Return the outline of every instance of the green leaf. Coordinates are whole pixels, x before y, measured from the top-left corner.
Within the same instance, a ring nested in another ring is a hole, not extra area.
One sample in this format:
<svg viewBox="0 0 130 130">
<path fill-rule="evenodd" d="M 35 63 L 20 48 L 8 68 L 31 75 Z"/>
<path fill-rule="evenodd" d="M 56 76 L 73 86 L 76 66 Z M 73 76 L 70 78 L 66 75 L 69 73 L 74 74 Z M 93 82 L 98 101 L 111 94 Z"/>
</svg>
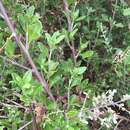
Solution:
<svg viewBox="0 0 130 130">
<path fill-rule="evenodd" d="M 46 64 L 46 60 L 44 56 L 40 55 L 38 59 L 38 62 L 42 70 L 44 70 L 46 73 L 45 69 L 46 70 L 45 66 Z"/>
<path fill-rule="evenodd" d="M 63 27 L 62 32 L 62 33 L 65 37 L 65 40 L 68 44 L 69 40 L 69 32 L 65 29 Z"/>
<path fill-rule="evenodd" d="M 125 26 L 121 23 L 118 23 L 114 25 L 119 28 L 123 28 Z"/>
<path fill-rule="evenodd" d="M 91 58 L 93 56 L 94 52 L 92 51 L 87 51 L 80 54 L 83 58 Z"/>
<path fill-rule="evenodd" d="M 51 49 L 55 49 L 56 45 L 57 44 L 61 42 L 65 37 L 65 35 L 64 35 L 58 31 L 54 32 L 52 36 L 48 33 L 45 33 L 45 36 L 49 45 Z"/>
<path fill-rule="evenodd" d="M 20 100 L 24 102 L 26 105 L 30 105 L 30 104 L 32 100 L 30 97 L 31 96 L 21 95 L 20 98 Z"/>
<path fill-rule="evenodd" d="M 29 83 L 25 83 L 22 87 L 22 89 L 26 91 L 27 89 L 31 88 L 31 84 Z"/>
<path fill-rule="evenodd" d="M 58 31 L 57 31 L 53 33 L 52 38 L 53 40 L 60 36 L 60 32 Z"/>
<path fill-rule="evenodd" d="M 62 81 L 62 77 L 59 75 L 56 74 L 52 76 L 49 81 L 50 86 L 53 86 L 59 83 L 59 85 Z"/>
<path fill-rule="evenodd" d="M 73 87 L 77 85 L 81 85 L 81 80 L 82 82 L 83 76 L 81 75 L 76 76 L 78 75 L 74 75 L 71 85 L 71 87 Z"/>
<path fill-rule="evenodd" d="M 69 117 L 73 117 L 77 115 L 78 113 L 78 111 L 76 110 L 72 110 L 68 112 L 67 115 Z"/>
<path fill-rule="evenodd" d="M 78 22 L 83 20 L 87 17 L 86 16 L 82 16 L 78 18 L 77 17 L 76 22 Z"/>
<path fill-rule="evenodd" d="M 101 14 L 103 22 L 104 21 L 105 22 L 109 22 L 110 18 L 109 20 L 108 15 L 104 14 Z"/>
<path fill-rule="evenodd" d="M 77 1 L 75 0 L 67 0 L 68 4 L 70 5 L 75 3 Z"/>
<path fill-rule="evenodd" d="M 49 33 L 45 33 L 45 36 L 47 40 L 47 42 L 50 48 L 53 49 L 55 48 L 54 42 L 54 38 L 53 40 L 51 36 Z"/>
<path fill-rule="evenodd" d="M 48 43 L 52 42 L 51 41 L 51 35 L 49 33 L 45 33 L 45 37 L 46 37 Z"/>
<path fill-rule="evenodd" d="M 74 68 L 73 72 L 76 74 L 80 75 L 84 73 L 86 71 L 86 67 L 77 67 L 79 68 Z"/>
<path fill-rule="evenodd" d="M 71 32 L 70 33 L 69 37 L 71 40 L 75 37 L 74 36 L 78 30 L 77 28 L 75 29 Z"/>
<path fill-rule="evenodd" d="M 15 73 L 12 73 L 12 77 L 14 81 L 19 82 L 23 79 L 17 74 Z"/>
<path fill-rule="evenodd" d="M 124 60 L 125 65 L 130 65 L 130 53 Z"/>
<path fill-rule="evenodd" d="M 27 71 L 23 77 L 23 82 L 25 83 L 29 83 L 32 79 L 32 71 L 30 70 L 28 71 Z"/>
<path fill-rule="evenodd" d="M 47 102 L 48 110 L 56 110 L 57 104 L 55 102 L 49 101 Z"/>
<path fill-rule="evenodd" d="M 14 87 L 17 87 L 19 90 L 19 86 L 20 88 L 23 84 L 22 78 L 17 74 L 16 73 L 12 73 L 11 75 L 12 77 L 12 81 L 10 81 L 10 83 L 18 85 Z"/>
<path fill-rule="evenodd" d="M 73 127 L 69 126 L 67 130 L 75 130 Z"/>
<path fill-rule="evenodd" d="M 123 10 L 123 15 L 126 16 L 130 16 L 130 8 L 127 8 Z"/>
<path fill-rule="evenodd" d="M 41 36 L 42 30 L 42 22 L 41 24 L 40 19 L 39 21 L 37 17 L 33 22 L 28 25 L 28 31 L 29 43 L 30 43 L 35 40 L 36 40 Z"/>
<path fill-rule="evenodd" d="M 35 8 L 36 7 L 32 6 L 28 8 L 27 11 L 27 15 L 31 17 L 32 16 L 33 16 L 35 9 Z"/>
<path fill-rule="evenodd" d="M 46 58 L 48 55 L 49 54 L 48 49 L 46 46 L 41 43 L 38 43 L 38 47 L 43 58 Z"/>
<path fill-rule="evenodd" d="M 80 46 L 79 50 L 82 51 L 86 48 L 87 48 L 87 47 L 89 43 L 90 42 L 85 42 L 84 44 L 80 38 Z"/>
<path fill-rule="evenodd" d="M 18 16 L 18 20 L 21 26 L 22 26 L 22 29 L 21 30 L 26 32 L 26 22 L 27 22 L 26 19 L 24 15 L 20 15 Z M 23 29 L 23 30 L 22 29 Z"/>
<path fill-rule="evenodd" d="M 77 104 L 77 97 L 74 93 L 72 96 L 71 94 L 70 100 L 70 104 L 73 106 Z"/>
<path fill-rule="evenodd" d="M 72 17 L 73 21 L 76 21 L 79 15 L 79 10 L 75 10 L 77 11 L 72 12 Z"/>
<path fill-rule="evenodd" d="M 42 25 L 41 21 L 39 20 L 40 18 L 38 14 L 34 15 L 34 12 L 35 8 L 36 7 L 32 6 L 28 8 L 26 12 L 27 13 L 23 15 L 19 15 L 18 17 L 18 21 L 19 19 L 20 25 L 21 25 L 23 30 L 21 30 L 25 32 L 23 33 L 27 33 L 28 31 L 28 43 L 30 44 L 31 42 L 37 40 L 40 36 L 41 38 L 43 28 Z"/>
<path fill-rule="evenodd" d="M 62 61 L 60 66 L 61 68 L 62 73 L 66 74 L 66 75 L 70 74 L 70 73 L 73 69 L 73 63 L 71 59 L 66 60 L 68 61 Z M 68 68 L 68 66 L 69 66 L 69 67 Z"/>
<path fill-rule="evenodd" d="M 51 60 L 49 63 L 49 72 L 48 73 L 49 77 L 52 76 L 56 71 L 57 73 L 57 68 L 59 63 L 57 62 L 55 62 Z"/>
<path fill-rule="evenodd" d="M 4 130 L 5 127 L 4 126 L 0 126 L 0 130 Z"/>
<path fill-rule="evenodd" d="M 15 51 L 16 45 L 9 37 L 8 39 L 7 39 L 5 44 L 6 44 L 5 50 L 5 54 L 9 57 L 12 57 L 13 56 Z"/>
<path fill-rule="evenodd" d="M 56 44 L 60 43 L 65 37 L 66 36 L 63 35 L 59 36 L 56 40 Z"/>
<path fill-rule="evenodd" d="M 40 98 L 38 97 L 42 95 L 44 90 L 43 89 L 42 85 L 40 84 L 36 84 L 34 88 L 33 96 L 34 94 L 35 98 Z M 41 98 L 43 98 L 42 96 Z"/>
</svg>

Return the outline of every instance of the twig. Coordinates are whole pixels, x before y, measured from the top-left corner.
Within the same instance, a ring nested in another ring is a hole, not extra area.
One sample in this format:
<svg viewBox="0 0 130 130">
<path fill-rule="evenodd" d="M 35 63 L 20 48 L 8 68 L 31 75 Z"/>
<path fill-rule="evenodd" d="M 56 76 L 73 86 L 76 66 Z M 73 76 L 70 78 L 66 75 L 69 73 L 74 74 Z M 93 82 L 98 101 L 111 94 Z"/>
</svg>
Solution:
<svg viewBox="0 0 130 130">
<path fill-rule="evenodd" d="M 130 99 L 123 99 L 116 102 L 112 102 L 107 104 L 104 104 L 100 106 L 94 107 L 89 109 L 89 111 L 93 111 L 94 109 L 98 109 L 105 108 L 111 106 L 118 106 L 116 105 L 124 102 L 128 100 L 130 100 Z"/>
<path fill-rule="evenodd" d="M 18 63 L 18 62 L 8 59 L 5 60 L 7 60 L 12 63 L 12 64 L 17 66 L 23 69 L 28 70 L 32 70 L 30 71 L 35 72 L 30 68 L 29 68 L 23 65 Z"/>
<path fill-rule="evenodd" d="M 67 19 L 68 27 L 68 31 L 71 32 L 73 31 L 73 25 L 72 20 L 70 14 L 69 6 L 68 5 L 67 0 L 63 0 L 65 11 L 65 12 L 67 16 L 66 15 Z M 71 46 L 70 43 L 67 43 L 70 48 L 71 49 L 74 62 L 75 65 L 77 61 L 77 57 L 76 54 L 77 56 L 76 51 L 73 40 L 71 43 Z"/>
<path fill-rule="evenodd" d="M 63 0 L 65 10 L 67 17 L 68 27 L 68 31 L 71 32 L 72 30 L 72 21 L 71 20 L 69 7 L 67 1 L 68 0 Z"/>
<path fill-rule="evenodd" d="M 116 125 L 114 129 L 114 130 L 118 130 L 119 123 L 120 124 L 123 120 L 122 118 Z"/>
<path fill-rule="evenodd" d="M 20 98 L 21 94 L 17 93 L 18 92 L 13 92 L 13 95 L 16 96 Z"/>
<path fill-rule="evenodd" d="M 2 53 L 6 45 L 5 43 L 0 49 L 0 53 Z"/>
<path fill-rule="evenodd" d="M 32 119 L 31 121 L 27 123 L 18 129 L 18 130 L 22 130 L 33 122 Z"/>
<path fill-rule="evenodd" d="M 20 41 L 19 37 L 16 32 L 8 16 L 4 7 L 2 3 L 2 1 L 0 1 L 0 9 L 3 16 L 4 16 L 4 20 L 5 20 L 13 35 L 14 36 L 17 43 L 20 47 L 23 52 L 23 53 L 27 58 L 30 64 L 34 71 L 34 75 L 35 74 L 37 78 L 40 82 L 44 88 L 46 92 L 55 103 L 55 98 L 53 96 L 51 91 L 49 87 L 49 85 L 43 76 L 42 78 L 41 75 L 38 70 L 31 57 L 28 51 L 21 41 Z"/>
<path fill-rule="evenodd" d="M 18 103 L 7 98 L 4 99 L 7 100 L 7 101 L 12 103 L 20 107 L 21 108 L 25 109 L 26 111 L 28 108 Z"/>
<path fill-rule="evenodd" d="M 0 119 L 7 119 L 9 117 L 5 116 L 0 116 Z"/>
<path fill-rule="evenodd" d="M 82 118 L 83 110 L 84 110 L 87 98 L 87 93 L 85 93 L 85 98 L 81 109 L 79 115 L 80 120 Z"/>
<path fill-rule="evenodd" d="M 6 58 L 0 55 L 0 59 L 1 57 L 2 59 L 8 61 L 6 62 L 10 62 L 10 63 L 19 67 L 26 70 L 32 70 L 33 73 L 33 70 L 32 69 L 25 66 L 21 64 L 19 64 L 19 63 L 8 58 Z"/>
<path fill-rule="evenodd" d="M 26 49 L 29 50 L 28 37 L 28 32 L 26 32 Z"/>
<path fill-rule="evenodd" d="M 25 108 L 20 106 L 8 104 L 1 102 L 0 103 L 1 105 L 7 107 L 11 107 L 22 108 L 26 110 Z"/>
<path fill-rule="evenodd" d="M 125 120 L 129 122 L 130 122 L 130 120 L 122 116 L 118 115 L 117 116 L 120 120 L 116 125 L 114 129 L 115 130 L 117 130 L 118 127 L 121 122 Z"/>
<path fill-rule="evenodd" d="M 128 121 L 129 123 L 130 121 L 129 119 L 125 117 L 120 115 L 116 115 L 117 117 L 117 118 Z"/>
</svg>

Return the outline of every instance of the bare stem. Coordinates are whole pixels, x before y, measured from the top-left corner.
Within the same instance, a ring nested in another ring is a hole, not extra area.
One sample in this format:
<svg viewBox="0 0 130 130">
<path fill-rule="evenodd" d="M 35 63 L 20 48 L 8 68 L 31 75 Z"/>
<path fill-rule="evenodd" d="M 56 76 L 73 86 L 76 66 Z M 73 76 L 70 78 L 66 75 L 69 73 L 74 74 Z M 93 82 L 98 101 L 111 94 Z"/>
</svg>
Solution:
<svg viewBox="0 0 130 130">
<path fill-rule="evenodd" d="M 69 6 L 68 5 L 67 0 L 63 0 L 65 12 L 67 16 L 68 30 L 70 32 L 74 31 L 73 30 L 73 25 L 72 20 L 70 14 Z M 68 44 L 69 46 L 72 52 L 72 54 L 75 65 L 77 61 L 76 50 L 74 44 L 73 40 L 71 43 L 71 46 L 69 42 Z"/>
<path fill-rule="evenodd" d="M 14 108 L 12 107 L 17 108 L 22 108 L 26 110 L 26 108 L 21 106 L 9 104 L 1 102 L 0 101 L 0 105 L 1 105 L 8 108 L 9 107 Z"/>
<path fill-rule="evenodd" d="M 6 61 L 9 62 L 14 65 L 26 70 L 31 70 L 33 73 L 33 70 L 32 69 L 25 66 L 19 63 L 8 58 L 6 58 L 0 55 L 0 59 L 1 58 Z"/>
<path fill-rule="evenodd" d="M 44 88 L 46 92 L 50 97 L 54 102 L 55 100 L 52 94 L 48 84 L 44 77 L 41 77 L 41 75 L 38 70 L 31 57 L 28 51 L 21 41 L 20 41 L 19 37 L 16 32 L 8 16 L 4 7 L 2 3 L 2 1 L 0 1 L 0 10 L 4 18 L 4 20 L 5 20 L 13 35 L 14 36 L 17 43 L 20 47 L 23 52 L 23 53 L 27 58 L 31 66 L 34 71 L 34 73 Z"/>
<path fill-rule="evenodd" d="M 33 122 L 32 119 L 31 121 L 27 123 L 18 129 L 19 130 L 23 130 L 29 125 Z"/>
<path fill-rule="evenodd" d="M 72 30 L 72 20 L 71 20 L 69 7 L 67 1 L 68 0 L 63 0 L 65 11 L 65 12 L 67 16 L 68 27 L 68 31 L 71 32 Z"/>
<path fill-rule="evenodd" d="M 14 101 L 7 98 L 4 99 L 6 100 L 11 103 L 12 103 L 20 108 L 22 108 L 26 110 L 27 112 L 28 108 Z"/>
</svg>

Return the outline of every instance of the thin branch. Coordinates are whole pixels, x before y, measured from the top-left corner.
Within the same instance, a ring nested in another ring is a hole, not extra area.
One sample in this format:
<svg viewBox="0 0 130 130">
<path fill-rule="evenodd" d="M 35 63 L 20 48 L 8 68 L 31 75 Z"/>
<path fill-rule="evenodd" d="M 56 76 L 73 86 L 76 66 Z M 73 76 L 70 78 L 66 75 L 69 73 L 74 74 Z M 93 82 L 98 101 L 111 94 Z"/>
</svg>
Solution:
<svg viewBox="0 0 130 130">
<path fill-rule="evenodd" d="M 5 116 L 0 116 L 0 119 L 7 119 L 9 117 Z"/>
<path fill-rule="evenodd" d="M 92 110 L 97 109 L 106 108 L 110 106 L 118 106 L 116 105 L 124 102 L 130 100 L 130 99 L 123 99 L 116 102 L 112 102 L 107 104 L 104 104 L 100 106 L 98 105 L 97 107 L 93 107 L 88 110 L 90 111 L 94 111 Z"/>
<path fill-rule="evenodd" d="M 85 93 L 85 98 L 82 106 L 79 114 L 79 118 L 81 119 L 82 118 L 83 110 L 84 110 L 87 99 L 88 95 L 87 97 L 87 93 Z"/>
<path fill-rule="evenodd" d="M 25 108 L 20 106 L 9 104 L 1 102 L 0 101 L 0 105 L 7 107 L 11 107 L 14 108 L 12 107 L 18 108 L 22 108 L 26 110 Z"/>
<path fill-rule="evenodd" d="M 19 106 L 19 107 L 24 109 L 27 110 L 28 108 L 18 103 L 7 98 L 4 99 L 7 100 L 7 101 L 16 105 Z"/>
<path fill-rule="evenodd" d="M 32 119 L 31 121 L 27 123 L 18 129 L 19 130 L 24 130 L 24 128 L 25 128 L 33 122 Z"/>
<path fill-rule="evenodd" d="M 14 36 L 17 43 L 20 47 L 23 52 L 23 53 L 27 58 L 31 66 L 34 71 L 34 75 L 35 74 L 37 78 L 40 82 L 44 88 L 46 92 L 55 103 L 55 98 L 53 96 L 51 91 L 49 87 L 49 85 L 43 76 L 42 78 L 41 75 L 38 70 L 31 57 L 28 51 L 21 41 L 20 41 L 19 37 L 16 32 L 8 16 L 4 7 L 2 3 L 2 1 L 0 1 L 0 9 L 3 16 L 4 16 L 4 20 L 5 20 L 13 35 Z"/>
<path fill-rule="evenodd" d="M 120 124 L 123 120 L 122 118 L 116 125 L 114 129 L 114 130 L 118 130 L 119 123 Z"/>
<path fill-rule="evenodd" d="M 118 115 L 117 116 L 120 120 L 116 125 L 114 129 L 115 130 L 117 130 L 120 123 L 125 120 L 129 122 L 130 122 L 130 120 L 128 118 Z"/>
<path fill-rule="evenodd" d="M 125 120 L 129 122 L 130 122 L 130 120 L 127 118 L 123 116 L 117 115 L 116 115 L 118 119 Z"/>
<path fill-rule="evenodd" d="M 17 66 L 23 69 L 28 70 L 32 70 L 30 71 L 35 72 L 33 70 L 23 65 L 18 63 L 18 62 L 8 59 L 5 59 L 8 61 L 12 63 L 12 64 Z"/>
<path fill-rule="evenodd" d="M 70 16 L 70 12 L 67 0 L 63 0 L 65 11 L 65 12 L 67 16 L 68 27 L 68 31 L 71 32 L 73 27 L 72 26 L 72 21 Z"/>
<path fill-rule="evenodd" d="M 26 49 L 29 50 L 29 46 L 28 39 L 28 32 L 26 32 Z"/>
<path fill-rule="evenodd" d="M 25 66 L 21 64 L 19 64 L 19 63 L 8 58 L 6 58 L 0 55 L 0 59 L 1 57 L 2 59 L 8 61 L 6 62 L 10 62 L 10 63 L 19 67 L 26 70 L 32 70 L 33 73 L 33 70 L 32 69 Z"/>
<path fill-rule="evenodd" d="M 73 25 L 71 17 L 69 8 L 67 0 L 63 0 L 65 11 L 65 12 L 67 16 L 68 30 L 70 32 L 74 31 L 73 30 Z M 77 59 L 77 58 L 76 54 L 77 56 L 76 51 L 73 40 L 71 43 L 71 46 L 70 43 L 67 43 L 70 48 L 71 49 L 74 62 L 76 65 Z"/>
<path fill-rule="evenodd" d="M 118 115 L 117 116 L 120 120 L 116 125 L 114 129 L 114 130 L 118 130 L 118 127 L 121 122 L 125 120 L 129 122 L 130 122 L 130 120 L 122 116 Z"/>
</svg>

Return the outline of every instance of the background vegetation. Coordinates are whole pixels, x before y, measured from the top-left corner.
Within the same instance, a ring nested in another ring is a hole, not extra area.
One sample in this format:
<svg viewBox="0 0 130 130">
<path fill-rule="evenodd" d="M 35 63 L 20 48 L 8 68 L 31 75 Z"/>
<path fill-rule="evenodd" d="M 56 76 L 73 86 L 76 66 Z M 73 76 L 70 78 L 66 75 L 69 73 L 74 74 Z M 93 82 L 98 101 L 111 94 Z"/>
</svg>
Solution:
<svg viewBox="0 0 130 130">
<path fill-rule="evenodd" d="M 4 0 L 0 2 L 0 83 L 0 130 L 64 130 L 116 130 L 122 121 L 124 120 L 129 122 L 130 76 L 130 12 L 129 1 L 121 0 L 30 0 Z"/>
</svg>

